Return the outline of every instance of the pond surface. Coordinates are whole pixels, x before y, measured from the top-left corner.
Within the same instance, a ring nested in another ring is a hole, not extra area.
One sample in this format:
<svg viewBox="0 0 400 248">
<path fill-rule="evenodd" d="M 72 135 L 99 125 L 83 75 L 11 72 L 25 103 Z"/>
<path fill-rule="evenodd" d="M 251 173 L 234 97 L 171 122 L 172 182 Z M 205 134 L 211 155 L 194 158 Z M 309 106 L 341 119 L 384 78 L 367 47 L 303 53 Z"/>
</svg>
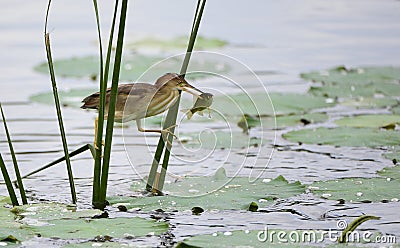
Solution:
<svg viewBox="0 0 400 248">
<path fill-rule="evenodd" d="M 232 57 L 252 69 L 260 79 L 261 84 L 251 74 L 238 70 L 229 72 L 239 85 L 249 92 L 264 91 L 286 93 L 305 93 L 311 84 L 300 78 L 300 73 L 343 65 L 347 67 L 370 66 L 400 66 L 400 2 L 395 0 L 379 1 L 348 1 L 344 0 L 326 1 L 269 1 L 233 2 L 225 1 L 208 1 L 200 30 L 201 36 L 217 38 L 228 42 L 227 46 L 212 51 Z M 21 172 L 25 174 L 63 155 L 54 106 L 29 101 L 29 96 L 50 91 L 49 76 L 34 71 L 33 67 L 46 60 L 43 38 L 43 23 L 47 1 L 10 1 L 0 9 L 0 97 L 8 122 Z M 388 148 L 340 147 L 299 144 L 287 141 L 280 136 L 291 130 L 297 130 L 299 126 L 280 130 L 254 128 L 250 136 L 265 136 L 264 146 L 247 149 L 239 148 L 207 150 L 187 154 L 186 148 L 179 144 L 174 148 L 170 169 L 172 181 L 177 176 L 194 175 L 198 176 L 211 175 L 222 165 L 227 171 L 228 176 L 241 175 L 260 175 L 266 178 L 274 178 L 281 174 L 290 182 L 298 181 L 307 184 L 317 181 L 351 177 L 375 177 L 377 171 L 392 165 L 392 161 L 381 156 Z M 246 211 L 214 211 L 195 216 L 188 212 L 175 213 L 169 217 L 174 243 L 189 236 L 237 230 L 263 230 L 267 224 L 279 229 L 324 229 L 335 228 L 338 218 L 349 220 L 363 214 L 380 216 L 382 220 L 364 223 L 360 230 L 375 230 L 396 236 L 400 241 L 399 202 L 377 203 L 348 203 L 338 206 L 336 201 L 319 198 L 311 194 L 304 194 L 274 203 L 265 213 L 253 213 Z M 51 34 L 54 60 L 97 54 L 95 20 L 90 1 L 60 1 L 53 2 L 49 28 Z M 115 128 L 108 195 L 130 195 L 131 182 L 140 179 L 147 174 L 158 137 L 137 132 L 134 123 Z M 167 39 L 188 34 L 195 1 L 158 1 L 131 1 L 128 15 L 127 42 L 151 36 Z M 66 171 L 63 163 L 23 181 L 32 201 L 52 201 L 68 203 L 70 199 Z M 95 113 L 64 106 L 63 114 L 70 151 L 92 141 Z M 90 206 L 92 167 L 92 158 L 88 152 L 72 158 L 79 203 L 83 207 Z M 331 126 L 338 117 L 368 113 L 389 113 L 385 110 L 358 110 L 342 107 L 326 109 L 330 119 L 320 125 Z M 88 78 L 68 78 L 58 77 L 58 86 L 61 91 L 79 88 L 96 88 L 97 84 Z M 238 93 L 238 88 L 207 79 L 195 79 L 195 86 L 229 94 Z M 184 121 L 178 128 L 183 135 L 205 127 L 217 129 L 222 127 L 219 122 Z M 112 6 L 108 2 L 99 7 L 105 35 L 110 22 Z M 0 131 L 0 151 L 10 169 L 12 164 L 4 134 Z M 144 245 L 158 245 L 162 240 L 148 237 L 143 240 Z M 235 135 L 241 133 L 240 127 L 231 127 Z M 1 194 L 6 195 L 5 185 L 1 184 Z M 149 48 L 146 53 L 160 53 Z M 121 214 L 111 210 L 112 216 Z M 148 218 L 148 213 L 137 213 Z M 161 52 L 162 56 L 174 55 Z"/>
</svg>

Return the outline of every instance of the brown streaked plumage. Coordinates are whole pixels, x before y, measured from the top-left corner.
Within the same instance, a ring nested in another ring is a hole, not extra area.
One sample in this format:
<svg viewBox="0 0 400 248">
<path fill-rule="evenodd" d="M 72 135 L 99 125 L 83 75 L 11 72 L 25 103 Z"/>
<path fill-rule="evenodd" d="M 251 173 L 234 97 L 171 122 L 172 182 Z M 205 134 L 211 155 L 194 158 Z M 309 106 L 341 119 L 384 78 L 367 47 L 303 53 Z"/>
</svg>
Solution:
<svg viewBox="0 0 400 248">
<path fill-rule="evenodd" d="M 156 133 L 170 132 L 167 130 L 146 130 L 141 127 L 141 119 L 159 114 L 170 108 L 176 101 L 179 95 L 179 90 L 185 91 L 196 96 L 200 96 L 203 92 L 188 84 L 183 77 L 175 73 L 167 73 L 158 79 L 154 85 L 145 83 L 125 84 L 119 84 L 118 89 L 115 116 L 115 122 L 125 122 L 133 120 L 136 120 L 139 132 L 158 132 Z M 86 109 L 98 109 L 99 105 L 99 100 L 100 94 L 97 92 L 83 99 L 81 108 Z M 107 115 L 111 90 L 109 87 L 106 91 L 105 118 L 107 120 L 108 113 Z M 97 132 L 97 122 L 95 125 Z"/>
</svg>

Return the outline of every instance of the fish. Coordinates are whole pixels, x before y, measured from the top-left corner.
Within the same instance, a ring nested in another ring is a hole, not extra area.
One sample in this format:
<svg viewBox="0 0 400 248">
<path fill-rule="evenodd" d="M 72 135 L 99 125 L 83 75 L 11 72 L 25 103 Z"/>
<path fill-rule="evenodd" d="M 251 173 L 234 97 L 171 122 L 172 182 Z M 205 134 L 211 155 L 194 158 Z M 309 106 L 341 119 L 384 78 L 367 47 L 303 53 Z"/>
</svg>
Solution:
<svg viewBox="0 0 400 248">
<path fill-rule="evenodd" d="M 190 120 L 193 116 L 196 112 L 197 113 L 201 116 L 203 116 L 203 112 L 206 108 L 207 109 L 210 111 L 209 107 L 212 105 L 213 99 L 213 95 L 210 93 L 203 93 L 198 97 L 194 98 L 195 101 L 193 107 L 189 109 L 185 109 L 181 110 L 181 111 L 186 113 L 187 119 Z"/>
</svg>

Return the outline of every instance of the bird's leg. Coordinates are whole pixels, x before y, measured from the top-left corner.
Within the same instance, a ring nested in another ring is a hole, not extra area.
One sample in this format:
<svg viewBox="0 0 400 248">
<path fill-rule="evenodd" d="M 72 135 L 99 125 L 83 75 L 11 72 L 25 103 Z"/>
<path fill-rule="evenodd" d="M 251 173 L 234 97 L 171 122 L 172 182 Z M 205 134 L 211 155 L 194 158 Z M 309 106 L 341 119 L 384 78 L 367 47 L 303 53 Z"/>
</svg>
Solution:
<svg viewBox="0 0 400 248">
<path fill-rule="evenodd" d="M 138 131 L 143 132 L 154 132 L 162 134 L 164 138 L 168 137 L 165 135 L 169 134 L 178 139 L 178 137 L 173 133 L 168 129 L 170 129 L 175 127 L 178 125 L 173 125 L 169 127 L 162 130 L 154 129 L 146 129 L 142 128 L 141 123 L 141 119 L 137 119 L 139 120 L 136 120 Z M 168 141 L 168 139 L 166 139 L 169 144 L 172 145 L 171 142 Z"/>
<path fill-rule="evenodd" d="M 99 147 L 97 147 L 97 142 L 98 126 L 98 117 L 96 117 L 94 124 L 94 133 L 95 131 L 94 138 L 94 146 L 96 150 L 99 150 Z M 102 139 L 102 144 L 104 147 L 104 142 Z"/>
</svg>

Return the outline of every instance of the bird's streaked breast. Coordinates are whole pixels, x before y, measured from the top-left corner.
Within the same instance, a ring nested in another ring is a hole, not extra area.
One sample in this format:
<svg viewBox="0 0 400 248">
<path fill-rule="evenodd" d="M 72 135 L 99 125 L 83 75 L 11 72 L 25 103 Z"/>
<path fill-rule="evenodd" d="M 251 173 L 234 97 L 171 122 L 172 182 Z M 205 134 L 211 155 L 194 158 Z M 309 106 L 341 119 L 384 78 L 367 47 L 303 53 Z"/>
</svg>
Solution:
<svg viewBox="0 0 400 248">
<path fill-rule="evenodd" d="M 179 92 L 175 90 L 171 90 L 167 93 L 161 93 L 161 92 L 154 97 L 147 108 L 146 117 L 157 115 L 163 112 L 171 107 L 176 101 L 179 95 Z"/>
</svg>

